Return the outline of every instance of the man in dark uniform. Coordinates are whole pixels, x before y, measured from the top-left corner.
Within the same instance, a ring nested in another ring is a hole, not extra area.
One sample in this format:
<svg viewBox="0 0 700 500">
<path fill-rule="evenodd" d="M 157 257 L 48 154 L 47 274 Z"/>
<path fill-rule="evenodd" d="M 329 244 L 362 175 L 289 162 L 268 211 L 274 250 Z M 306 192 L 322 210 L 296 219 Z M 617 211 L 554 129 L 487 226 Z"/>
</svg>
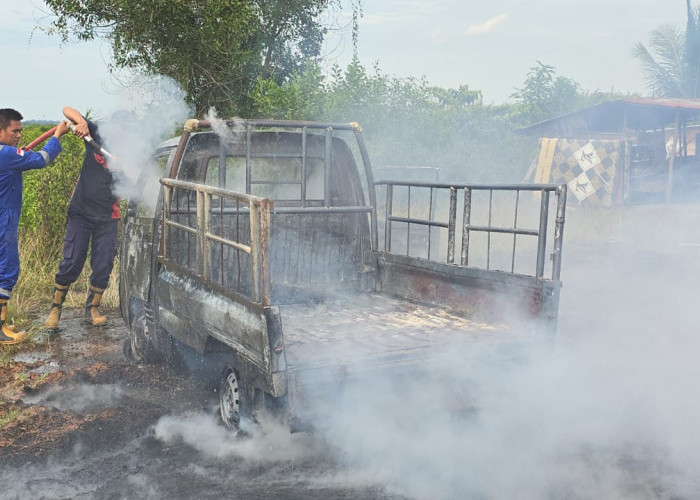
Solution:
<svg viewBox="0 0 700 500">
<path fill-rule="evenodd" d="M 46 329 L 55 331 L 58 327 L 62 306 L 71 285 L 79 276 L 84 266 L 89 246 L 91 254 L 90 265 L 91 269 L 90 282 L 85 308 L 85 320 L 95 326 L 101 326 L 107 323 L 107 318 L 99 313 L 99 308 L 103 294 L 108 285 L 118 245 L 118 226 L 120 218 L 119 199 L 114 192 L 115 180 L 104 154 L 91 143 L 103 144 L 98 125 L 87 119 L 76 109 L 66 106 L 62 112 L 75 125 L 73 133 L 80 138 L 90 137 L 92 141 L 86 143 L 84 158 L 79 178 L 70 201 L 63 247 L 63 257 L 56 275 L 51 310 L 44 323 Z M 117 126 L 127 112 L 116 112 L 106 125 L 100 124 L 101 128 Z M 133 120 L 133 115 L 129 114 L 129 118 Z"/>
<path fill-rule="evenodd" d="M 18 279 L 20 268 L 18 245 L 18 226 L 22 203 L 23 180 L 22 175 L 25 170 L 44 168 L 55 159 L 62 150 L 59 138 L 69 130 L 68 125 L 64 120 L 57 126 L 53 135 L 40 152 L 26 151 L 18 148 L 23 128 L 21 123 L 22 115 L 14 109 L 0 109 L 0 344 L 14 344 L 20 341 L 26 336 L 26 332 L 18 332 L 6 324 L 7 306 L 12 290 Z"/>
</svg>

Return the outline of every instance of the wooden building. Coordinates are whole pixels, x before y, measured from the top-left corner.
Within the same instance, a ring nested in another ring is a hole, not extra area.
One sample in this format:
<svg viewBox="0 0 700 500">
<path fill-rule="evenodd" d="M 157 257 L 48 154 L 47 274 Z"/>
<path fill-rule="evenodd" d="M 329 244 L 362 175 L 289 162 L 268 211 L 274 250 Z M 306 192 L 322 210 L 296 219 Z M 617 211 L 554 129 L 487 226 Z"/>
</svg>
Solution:
<svg viewBox="0 0 700 500">
<path fill-rule="evenodd" d="M 521 129 L 522 133 L 540 137 L 540 150 L 527 175 L 527 181 L 542 182 L 567 183 L 572 195 L 569 199 L 582 205 L 609 206 L 649 202 L 669 202 L 686 200 L 700 196 L 700 154 L 696 155 L 696 137 L 700 132 L 700 99 L 656 98 L 629 98 L 603 103 L 568 114 L 537 123 Z"/>
</svg>

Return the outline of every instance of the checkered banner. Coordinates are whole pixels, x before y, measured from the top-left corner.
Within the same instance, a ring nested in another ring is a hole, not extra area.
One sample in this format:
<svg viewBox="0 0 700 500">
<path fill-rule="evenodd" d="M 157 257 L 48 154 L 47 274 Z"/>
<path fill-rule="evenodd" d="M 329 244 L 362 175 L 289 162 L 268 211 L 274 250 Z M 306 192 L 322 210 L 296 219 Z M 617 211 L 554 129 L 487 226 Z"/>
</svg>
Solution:
<svg viewBox="0 0 700 500">
<path fill-rule="evenodd" d="M 616 140 L 591 140 L 553 139 L 543 138 L 541 144 L 541 149 L 537 167 L 535 182 L 566 183 L 571 194 L 583 205 L 609 206 L 613 204 L 614 185 L 616 180 L 619 164 L 620 143 Z"/>
</svg>

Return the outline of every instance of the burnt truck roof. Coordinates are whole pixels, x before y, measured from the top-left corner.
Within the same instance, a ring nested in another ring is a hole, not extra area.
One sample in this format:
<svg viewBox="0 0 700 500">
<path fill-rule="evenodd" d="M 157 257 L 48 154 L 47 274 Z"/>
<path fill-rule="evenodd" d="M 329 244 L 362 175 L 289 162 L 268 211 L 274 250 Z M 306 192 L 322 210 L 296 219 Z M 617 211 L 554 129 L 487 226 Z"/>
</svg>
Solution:
<svg viewBox="0 0 700 500">
<path fill-rule="evenodd" d="M 168 150 L 176 147 L 180 140 L 180 135 L 170 138 L 160 143 L 156 146 L 155 150 L 156 156 L 160 152 Z"/>
</svg>

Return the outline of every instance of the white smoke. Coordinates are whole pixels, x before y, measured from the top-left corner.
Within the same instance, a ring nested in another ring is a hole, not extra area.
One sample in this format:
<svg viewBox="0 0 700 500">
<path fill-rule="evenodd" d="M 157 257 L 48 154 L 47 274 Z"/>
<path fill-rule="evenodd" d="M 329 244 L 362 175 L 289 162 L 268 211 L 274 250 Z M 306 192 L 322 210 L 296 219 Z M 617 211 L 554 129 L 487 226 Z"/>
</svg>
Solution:
<svg viewBox="0 0 700 500">
<path fill-rule="evenodd" d="M 435 348 L 422 364 L 396 378 L 364 377 L 346 386 L 339 396 L 339 410 L 317 423 L 317 437 L 331 445 L 335 457 L 360 476 L 409 498 L 648 498 L 693 497 L 699 486 L 696 472 L 700 467 L 700 443 L 693 426 L 700 416 L 700 404 L 694 396 L 694 381 L 700 377 L 698 323 L 693 313 L 700 296 L 696 278 L 700 270 L 698 222 L 685 207 L 652 206 L 617 209 L 615 213 L 591 210 L 571 211 L 566 224 L 562 279 L 561 319 L 557 343 L 530 349 L 482 349 L 466 342 Z M 223 458 L 234 456 L 257 462 L 292 461 L 323 454 L 316 445 L 278 429 L 254 432 L 252 440 L 240 441 L 225 432 L 209 414 L 183 418 L 165 417 L 155 427 L 156 437 L 167 443 L 184 442 L 210 457 Z M 213 110 L 208 117 L 217 131 L 220 123 Z"/>
<path fill-rule="evenodd" d="M 105 120 L 99 124 L 103 146 L 113 157 L 109 164 L 115 175 L 115 194 L 124 199 L 138 199 L 154 206 L 159 188 L 158 181 L 165 173 L 153 163 L 151 156 L 156 146 L 164 140 L 175 136 L 186 120 L 191 117 L 192 110 L 185 100 L 185 93 L 173 79 L 163 76 L 157 76 L 134 80 L 131 85 L 123 90 L 119 96 L 124 111 L 129 111 L 135 115 L 136 121 L 130 122 Z"/>
<path fill-rule="evenodd" d="M 267 419 L 262 421 L 260 425 L 243 424 L 243 429 L 251 434 L 251 438 L 240 438 L 220 425 L 216 415 L 199 413 L 183 416 L 164 416 L 154 425 L 155 437 L 167 444 L 182 442 L 201 452 L 204 456 L 221 459 L 239 457 L 249 461 L 267 463 L 306 459 L 315 456 L 319 450 L 315 450 L 309 437 L 301 434 L 290 434 L 287 428 L 278 422 Z"/>
<path fill-rule="evenodd" d="M 230 127 L 226 124 L 226 120 L 218 117 L 218 114 L 215 108 L 211 107 L 209 110 L 205 118 L 205 120 L 209 121 L 211 125 L 212 129 L 217 135 L 225 140 L 229 140 L 233 135 L 232 131 L 236 127 Z"/>
<path fill-rule="evenodd" d="M 66 387 L 58 386 L 53 386 L 37 395 L 24 397 L 23 401 L 28 404 L 38 404 L 55 407 L 60 410 L 70 410 L 79 412 L 96 408 L 107 407 L 122 398 L 123 394 L 123 390 L 121 386 L 114 384 L 91 385 L 87 384 L 76 384 L 67 390 Z"/>
<path fill-rule="evenodd" d="M 585 218 L 609 219 L 609 212 L 582 211 L 569 218 L 567 229 L 574 244 L 565 246 L 560 328 L 557 343 L 521 350 L 493 350 L 462 343 L 435 350 L 425 363 L 394 379 L 369 376 L 344 389 L 339 410 L 320 426 L 322 435 L 351 466 L 371 473 L 383 484 L 409 498 L 626 498 L 694 497 L 700 485 L 696 475 L 700 467 L 700 439 L 693 428 L 700 415 L 700 403 L 694 395 L 694 383 L 700 377 L 698 323 L 692 311 L 700 299 L 696 279 L 700 270 L 700 237 L 694 229 L 698 221 L 680 207 L 655 206 L 630 208 L 609 231 L 580 233 Z M 460 410 L 461 400 L 469 404 Z"/>
</svg>

